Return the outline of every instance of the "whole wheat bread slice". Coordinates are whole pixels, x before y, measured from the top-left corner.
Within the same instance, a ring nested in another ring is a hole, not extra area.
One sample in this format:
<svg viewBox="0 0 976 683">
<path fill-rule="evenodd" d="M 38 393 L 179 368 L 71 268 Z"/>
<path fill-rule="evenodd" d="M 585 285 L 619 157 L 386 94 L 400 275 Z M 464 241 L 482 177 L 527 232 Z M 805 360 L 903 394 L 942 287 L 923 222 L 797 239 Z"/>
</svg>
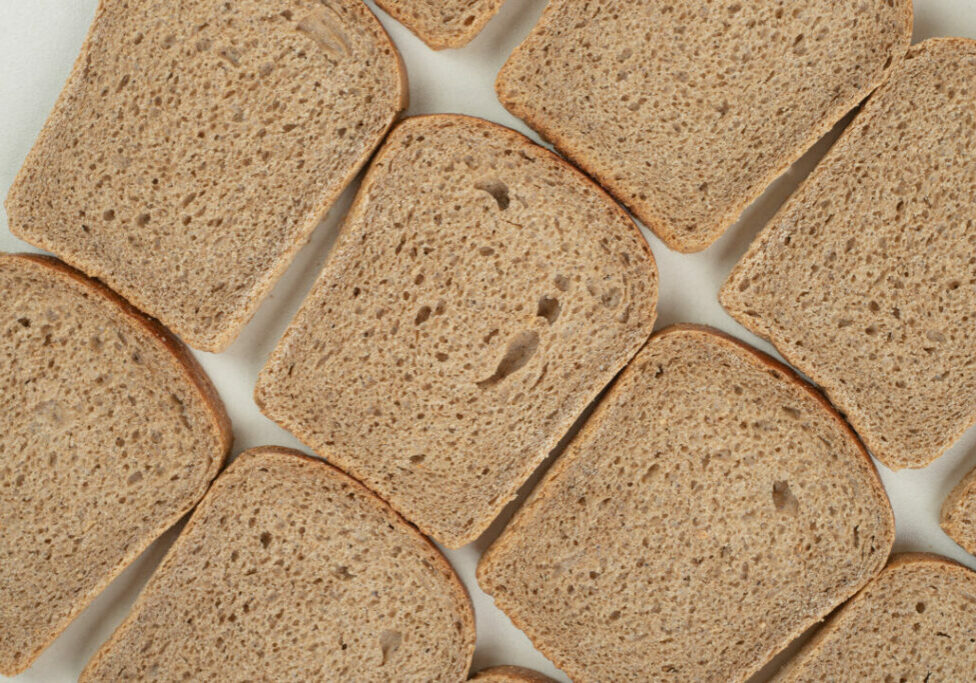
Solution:
<svg viewBox="0 0 976 683">
<path fill-rule="evenodd" d="M 941 509 L 940 521 L 942 529 L 958 544 L 970 553 L 976 556 L 976 468 L 963 478 L 946 499 Z"/>
<path fill-rule="evenodd" d="M 459 48 L 471 41 L 497 12 L 505 0 L 377 0 L 378 5 L 396 19 L 402 23 L 433 49 Z"/>
<path fill-rule="evenodd" d="M 90 661 L 81 678 L 84 682 L 128 680 L 225 680 L 229 671 L 235 680 L 342 681 L 464 681 L 475 645 L 474 618 L 467 592 L 445 559 L 429 541 L 357 482 L 324 463 L 286 449 L 264 447 L 245 452 L 217 480 L 138 599 L 129 616 Z"/>
<path fill-rule="evenodd" d="M 554 683 L 553 679 L 526 668 L 515 666 L 498 666 L 479 671 L 470 680 L 485 683 Z"/>
<path fill-rule="evenodd" d="M 651 252 L 634 224 L 611 199 L 562 160 L 513 131 L 479 119 L 447 115 L 407 119 L 393 131 L 371 167 L 324 270 L 259 377 L 255 397 L 262 411 L 320 454 L 367 485 L 423 531 L 449 547 L 458 547 L 478 537 L 590 403 L 649 337 L 655 316 L 658 277 Z"/>
<path fill-rule="evenodd" d="M 872 453 L 890 468 L 923 467 L 943 453 L 976 419 L 976 338 L 972 333 L 976 304 L 976 208 L 971 191 L 976 185 L 976 121 L 971 104 L 976 95 L 976 40 L 940 39 L 917 44 L 868 103 L 812 175 L 756 239 L 719 294 L 723 307 L 747 328 L 771 341 L 786 359 L 821 386 L 849 420 Z"/>
<path fill-rule="evenodd" d="M 26 669 L 45 647 L 134 559 L 202 497 L 230 447 L 230 425 L 218 396 L 194 358 L 171 334 L 100 285 L 52 258 L 36 256 L 0 254 L 0 543 L 0 675 L 13 675 Z"/>
<path fill-rule="evenodd" d="M 5 201 L 12 233 L 102 280 L 136 306 L 161 320 L 194 348 L 222 351 L 237 335 L 331 205 L 381 140 L 405 102 L 406 85 L 398 54 L 375 17 L 361 0 L 237 0 L 103 0 L 71 76 Z"/>
<path fill-rule="evenodd" d="M 551 0 L 536 28 L 502 68 L 496 86 L 502 104 L 545 137 L 600 182 L 673 249 L 685 252 L 702 250 L 716 240 L 769 185 L 881 81 L 888 67 L 906 51 L 912 31 L 912 0 L 683 0 L 607 0 L 603 2 Z"/>
<path fill-rule="evenodd" d="M 976 670 L 976 573 L 945 558 L 924 554 L 907 554 L 894 557 L 886 569 L 832 617 L 773 680 L 778 682 L 823 681 L 946 682 L 971 681 Z"/>
<path fill-rule="evenodd" d="M 852 432 L 821 396 L 783 365 L 733 339 L 702 327 L 678 326 L 655 335 L 627 367 L 586 424 L 478 564 L 478 583 L 539 649 L 575 681 L 746 680 L 792 640 L 860 588 L 884 566 L 895 535 L 892 511 L 872 463 Z"/>
</svg>

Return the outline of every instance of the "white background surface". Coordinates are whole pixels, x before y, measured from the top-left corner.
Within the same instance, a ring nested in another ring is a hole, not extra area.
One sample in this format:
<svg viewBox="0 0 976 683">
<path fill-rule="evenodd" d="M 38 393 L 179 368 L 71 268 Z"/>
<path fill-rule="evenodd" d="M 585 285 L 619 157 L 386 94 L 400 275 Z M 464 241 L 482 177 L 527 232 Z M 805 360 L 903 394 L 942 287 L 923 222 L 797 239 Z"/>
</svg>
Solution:
<svg viewBox="0 0 976 683">
<path fill-rule="evenodd" d="M 5 193 L 54 103 L 81 46 L 97 0 L 0 0 L 0 192 Z M 531 29 L 545 5 L 544 0 L 510 0 L 476 40 L 462 50 L 434 52 L 369 2 L 401 51 L 409 74 L 411 103 L 408 113 L 458 112 L 480 116 L 515 128 L 539 139 L 498 104 L 493 89 L 495 75 L 509 53 Z M 294 438 L 262 416 L 250 397 L 257 373 L 325 261 L 355 187 L 346 192 L 236 343 L 224 354 L 196 353 L 225 401 L 234 426 L 234 454 L 253 446 L 272 444 L 302 448 Z M 671 252 L 645 230 L 659 267 L 661 284 L 658 328 L 679 321 L 714 325 L 769 352 L 773 349 L 745 331 L 722 311 L 715 298 L 721 283 L 753 238 L 833 141 L 839 128 L 825 138 L 761 198 L 724 237 L 702 254 L 686 256 Z M 951 487 L 976 464 L 976 430 L 970 430 L 949 453 L 924 470 L 895 473 L 878 466 L 895 510 L 897 529 L 896 551 L 918 550 L 940 553 L 976 569 L 976 560 L 950 541 L 938 527 L 938 510 Z M 115 581 L 17 681 L 74 681 L 87 661 L 122 618 L 176 534 L 172 529 Z M 482 538 L 467 547 L 446 553 L 471 593 L 477 617 L 478 641 L 473 670 L 496 664 L 521 664 L 567 681 L 477 588 L 473 572 L 480 554 L 500 531 L 518 500 Z M 976 0 L 916 0 L 915 41 L 939 35 L 976 36 Z M 5 213 L 0 208 L 0 251 L 34 250 L 9 234 Z"/>
</svg>

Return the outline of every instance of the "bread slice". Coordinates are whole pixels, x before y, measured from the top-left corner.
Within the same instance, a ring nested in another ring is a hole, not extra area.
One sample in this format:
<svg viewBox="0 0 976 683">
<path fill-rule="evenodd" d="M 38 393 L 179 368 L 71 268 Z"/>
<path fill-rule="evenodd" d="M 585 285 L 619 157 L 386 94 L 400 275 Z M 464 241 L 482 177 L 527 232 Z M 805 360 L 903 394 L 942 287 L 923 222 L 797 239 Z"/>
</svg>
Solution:
<svg viewBox="0 0 976 683">
<path fill-rule="evenodd" d="M 783 365 L 731 338 L 705 328 L 678 325 L 655 335 L 625 370 L 584 427 L 479 562 L 478 584 L 547 657 L 575 681 L 674 680 L 743 681 L 762 667 L 788 643 L 854 593 L 883 568 L 895 536 L 892 511 L 872 463 L 852 432 L 822 397 Z"/>
<path fill-rule="evenodd" d="M 912 0 L 808 0 L 799 4 L 774 0 L 683 0 L 609 0 L 597 3 L 572 0 L 550 0 L 538 25 L 501 70 L 495 87 L 503 105 L 546 138 L 606 187 L 670 247 L 686 253 L 702 250 L 715 241 L 768 186 L 880 82 L 889 66 L 907 50 L 912 32 Z"/>
<path fill-rule="evenodd" d="M 887 568 L 829 620 L 774 680 L 780 682 L 848 680 L 853 681 L 970 681 L 976 669 L 976 648 L 973 644 L 976 633 L 976 573 L 943 557 L 923 554 L 909 554 L 894 557 Z"/>
<path fill-rule="evenodd" d="M 509 129 L 478 119 L 449 115 L 410 118 L 393 131 L 368 172 L 329 262 L 260 375 L 254 397 L 263 411 L 323 456 L 364 483 L 426 533 L 451 548 L 477 539 L 589 404 L 650 336 L 655 316 L 658 274 L 649 248 L 631 220 L 609 197 L 559 158 Z"/>
<path fill-rule="evenodd" d="M 515 666 L 499 666 L 482 670 L 473 676 L 470 680 L 479 681 L 482 683 L 554 683 L 553 679 L 542 675 L 535 671 L 526 668 Z"/>
<path fill-rule="evenodd" d="M 97 282 L 48 257 L 1 254 L 0 259 L 0 547 L 0 675 L 12 676 L 26 669 L 45 647 L 139 554 L 198 501 L 221 466 L 231 440 L 230 423 L 211 384 L 187 350 L 159 324 L 141 314 Z"/>
<path fill-rule="evenodd" d="M 968 188 L 976 187 L 976 126 L 971 103 L 976 94 L 976 41 L 943 38 L 913 46 L 904 62 L 878 90 L 813 174 L 763 231 L 734 270 L 720 293 L 721 304 L 743 325 L 772 342 L 789 362 L 815 381 L 846 416 L 872 453 L 890 468 L 923 467 L 943 453 L 976 419 L 976 340 L 971 333 L 976 300 L 976 260 L 973 255 L 976 208 Z"/>
<path fill-rule="evenodd" d="M 942 505 L 940 520 L 942 529 L 958 544 L 971 554 L 976 555 L 976 470 L 973 470 L 954 488 Z"/>
<path fill-rule="evenodd" d="M 457 48 L 462 47 L 472 40 L 498 11 L 504 0 L 377 0 L 378 5 L 396 19 L 402 23 L 433 49 Z"/>
<path fill-rule="evenodd" d="M 237 335 L 342 190 L 368 158 L 405 104 L 406 83 L 397 52 L 374 16 L 361 0 L 236 0 L 131 0 L 101 3 L 80 56 L 55 107 L 11 189 L 6 203 L 11 232 L 108 284 L 137 307 L 161 320 L 194 348 L 222 351 Z"/>
<path fill-rule="evenodd" d="M 242 454 L 215 483 L 122 624 L 86 667 L 81 681 L 154 680 L 222 680 L 230 670 L 236 680 L 357 681 L 465 681 L 476 638 L 469 596 L 448 563 L 430 542 L 360 484 L 326 464 L 283 448 L 256 448 Z"/>
</svg>

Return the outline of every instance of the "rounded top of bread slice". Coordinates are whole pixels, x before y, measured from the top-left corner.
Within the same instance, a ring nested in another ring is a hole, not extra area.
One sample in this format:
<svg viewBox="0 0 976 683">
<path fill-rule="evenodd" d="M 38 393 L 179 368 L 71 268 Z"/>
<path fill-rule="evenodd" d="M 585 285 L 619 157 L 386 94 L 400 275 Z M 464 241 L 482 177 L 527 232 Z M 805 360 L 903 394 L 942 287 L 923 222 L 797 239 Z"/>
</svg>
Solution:
<svg viewBox="0 0 976 683">
<path fill-rule="evenodd" d="M 553 679 L 543 675 L 533 670 L 523 667 L 506 665 L 484 669 L 472 676 L 470 680 L 482 683 L 553 683 Z"/>
<path fill-rule="evenodd" d="M 478 582 L 547 657 L 575 681 L 644 680 L 649 676 L 685 680 L 744 681 L 796 637 L 853 594 L 883 567 L 895 536 L 892 511 L 872 463 L 849 428 L 823 398 L 785 366 L 731 338 L 704 328 L 678 325 L 656 334 L 623 372 L 582 429 L 479 563 Z"/>
<path fill-rule="evenodd" d="M 474 648 L 474 619 L 467 592 L 445 559 L 427 539 L 356 481 L 324 463 L 287 449 L 264 447 L 246 451 L 217 479 L 120 627 L 91 660 L 81 678 L 87 682 L 152 677 L 168 680 L 219 680 L 232 670 L 235 678 L 251 680 L 465 681 Z"/>
<path fill-rule="evenodd" d="M 213 387 L 185 347 L 155 321 L 147 318 L 100 284 L 48 256 L 2 254 L 0 264 L 0 506 L 0 672 L 11 675 L 23 670 L 146 546 L 196 504 L 219 469 L 231 442 L 230 423 Z"/>
<path fill-rule="evenodd" d="M 940 521 L 942 529 L 958 544 L 971 554 L 976 555 L 976 468 L 956 485 L 945 500 L 941 509 Z"/>
<path fill-rule="evenodd" d="M 554 154 L 506 127 L 466 116 L 440 115 L 409 118 L 396 127 L 374 160 L 321 275 L 259 376 L 255 396 L 262 411 L 332 462 L 367 485 L 419 528 L 447 546 L 458 547 L 478 537 L 598 394 L 652 334 L 659 278 L 650 248 L 626 212 L 590 180 Z"/>
<path fill-rule="evenodd" d="M 377 0 L 377 4 L 419 37 L 430 47 L 437 50 L 449 48 L 461 48 L 477 36 L 502 5 L 503 0 Z"/>
<path fill-rule="evenodd" d="M 191 347 L 221 352 L 233 341 L 339 195 L 366 162 L 407 102 L 406 74 L 394 45 L 366 3 L 359 0 L 131 0 L 101 2 L 78 60 L 54 108 L 10 190 L 6 203 L 12 233 L 104 282 L 137 307 L 162 321 Z"/>
<path fill-rule="evenodd" d="M 496 85 L 500 101 L 605 186 L 671 248 L 684 252 L 699 251 L 713 243 L 770 184 L 885 78 L 886 71 L 903 56 L 912 36 L 912 0 L 681 0 L 605 0 L 601 2 L 550 0 L 538 24 L 501 69 Z"/>
<path fill-rule="evenodd" d="M 976 572 L 945 558 L 929 554 L 906 554 L 893 557 L 886 569 L 854 597 L 827 622 L 773 680 L 780 682 L 847 680 L 910 681 L 969 681 L 976 670 Z"/>
</svg>

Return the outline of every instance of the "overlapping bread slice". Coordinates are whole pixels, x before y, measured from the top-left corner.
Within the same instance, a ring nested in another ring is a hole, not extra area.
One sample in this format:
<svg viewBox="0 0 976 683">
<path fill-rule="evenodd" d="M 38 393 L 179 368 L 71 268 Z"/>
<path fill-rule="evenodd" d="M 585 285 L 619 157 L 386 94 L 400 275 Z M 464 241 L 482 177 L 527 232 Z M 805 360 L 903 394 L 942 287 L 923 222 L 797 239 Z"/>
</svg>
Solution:
<svg viewBox="0 0 976 683">
<path fill-rule="evenodd" d="M 446 560 L 430 542 L 360 484 L 326 464 L 286 449 L 263 447 L 245 452 L 218 478 L 137 601 L 129 616 L 89 663 L 81 678 L 84 682 L 128 680 L 224 680 L 230 671 L 234 680 L 353 681 L 465 681 L 474 646 L 474 620 L 468 595 Z"/>
<path fill-rule="evenodd" d="M 952 539 L 971 554 L 976 555 L 976 469 L 964 477 L 945 500 L 941 510 L 941 527 Z"/>
<path fill-rule="evenodd" d="M 451 115 L 411 118 L 394 129 L 369 171 L 328 263 L 259 377 L 255 397 L 262 410 L 328 460 L 359 479 L 430 536 L 453 548 L 473 540 L 484 530 L 584 410 L 649 337 L 655 316 L 658 277 L 651 252 L 634 224 L 608 196 L 562 160 L 513 131 L 479 119 Z"/>
<path fill-rule="evenodd" d="M 475 674 L 470 680 L 485 683 L 553 683 L 553 680 L 535 671 L 526 668 L 515 666 L 498 666 L 482 670 Z"/>
<path fill-rule="evenodd" d="M 457 48 L 465 45 L 475 37 L 500 8 L 504 0 L 377 0 L 377 4 L 412 31 L 433 49 Z"/>
<path fill-rule="evenodd" d="M 230 444 L 230 424 L 211 384 L 185 347 L 154 321 L 147 318 L 96 282 L 48 257 L 0 254 L 0 533 L 0 675 L 13 675 L 26 669 L 34 659 L 110 582 L 157 537 L 197 503 L 220 468 Z"/>
<path fill-rule="evenodd" d="M 362 0 L 130 0 L 101 2 L 86 42 L 62 94 L 11 189 L 6 204 L 12 232 L 108 284 L 136 306 L 161 320 L 193 347 L 215 352 L 224 349 L 237 335 L 333 202 L 368 158 L 406 102 L 406 81 L 395 48 Z"/>
<path fill-rule="evenodd" d="M 908 554 L 894 557 L 888 567 L 830 619 L 773 680 L 778 682 L 863 681 L 971 681 L 976 670 L 976 573 L 943 557 L 923 554 Z"/>
<path fill-rule="evenodd" d="M 600 182 L 672 248 L 686 252 L 702 250 L 718 238 L 779 174 L 879 84 L 889 66 L 904 54 L 912 33 L 912 0 L 682 0 L 605 0 L 601 2 L 550 0 L 538 25 L 501 70 L 496 86 L 502 104 L 545 137 Z"/>
<path fill-rule="evenodd" d="M 628 366 L 587 423 L 479 563 L 478 583 L 535 645 L 575 681 L 611 681 L 660 679 L 742 681 L 761 668 L 776 652 L 858 590 L 884 566 L 895 535 L 892 511 L 871 461 L 851 431 L 824 399 L 784 366 L 733 339 L 704 328 L 678 326 L 655 335 Z"/>
<path fill-rule="evenodd" d="M 976 337 L 972 333 L 976 312 L 976 210 L 972 190 L 976 185 L 976 40 L 940 39 L 917 44 L 868 103 L 815 171 L 754 242 L 730 276 L 720 295 L 723 306 L 746 327 L 770 340 L 791 363 L 817 383 L 845 415 L 873 454 L 890 468 L 923 467 L 943 453 L 976 419 Z"/>
</svg>

